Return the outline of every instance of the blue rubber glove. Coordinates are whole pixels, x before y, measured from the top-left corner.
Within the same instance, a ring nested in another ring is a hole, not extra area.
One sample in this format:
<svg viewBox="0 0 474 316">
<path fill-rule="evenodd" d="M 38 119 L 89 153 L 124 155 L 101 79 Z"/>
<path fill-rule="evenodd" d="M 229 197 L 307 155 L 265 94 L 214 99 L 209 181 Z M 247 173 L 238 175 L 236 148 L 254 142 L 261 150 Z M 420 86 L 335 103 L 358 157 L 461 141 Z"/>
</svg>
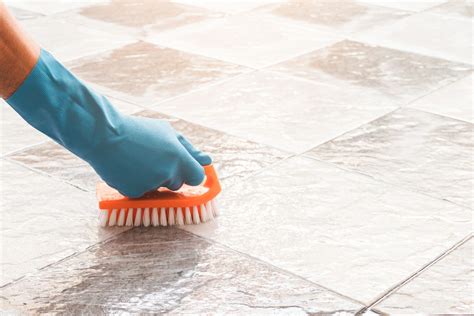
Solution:
<svg viewBox="0 0 474 316">
<path fill-rule="evenodd" d="M 124 115 L 118 112 L 105 97 L 91 90 L 64 67 L 48 52 L 42 49 L 38 62 L 26 79 L 13 95 L 6 100 L 27 122 L 90 164 L 105 182 L 123 194 L 130 197 L 138 197 L 159 187 L 166 187 L 172 190 L 178 190 L 183 183 L 194 185 L 200 184 L 204 178 L 203 166 L 211 163 L 211 158 L 193 147 L 183 136 L 179 134 L 166 121 Z"/>
</svg>

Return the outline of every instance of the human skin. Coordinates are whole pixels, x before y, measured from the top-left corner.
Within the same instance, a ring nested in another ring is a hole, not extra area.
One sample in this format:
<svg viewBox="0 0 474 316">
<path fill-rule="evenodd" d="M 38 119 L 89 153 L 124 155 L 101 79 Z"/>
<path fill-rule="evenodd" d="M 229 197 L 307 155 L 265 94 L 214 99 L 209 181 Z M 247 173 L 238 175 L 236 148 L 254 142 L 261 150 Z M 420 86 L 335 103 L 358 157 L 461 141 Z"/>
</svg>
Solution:
<svg viewBox="0 0 474 316">
<path fill-rule="evenodd" d="M 0 98 L 6 99 L 12 95 L 23 82 L 36 64 L 40 54 L 40 46 L 32 40 L 26 33 L 7 9 L 4 3 L 0 0 Z"/>
</svg>

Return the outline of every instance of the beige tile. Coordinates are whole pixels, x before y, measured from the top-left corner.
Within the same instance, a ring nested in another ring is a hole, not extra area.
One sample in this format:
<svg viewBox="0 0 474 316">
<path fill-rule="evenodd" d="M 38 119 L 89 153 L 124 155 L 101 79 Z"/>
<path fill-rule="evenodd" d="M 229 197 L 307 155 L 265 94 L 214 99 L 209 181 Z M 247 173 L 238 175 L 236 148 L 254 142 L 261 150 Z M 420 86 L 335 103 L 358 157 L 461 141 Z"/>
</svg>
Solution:
<svg viewBox="0 0 474 316">
<path fill-rule="evenodd" d="M 317 1 L 294 0 L 275 5 L 268 5 L 259 10 L 283 19 L 288 22 L 306 27 L 316 27 L 328 31 L 333 31 L 347 33 L 351 33 L 367 29 L 375 28 L 381 25 L 395 21 L 410 14 L 410 12 L 401 10 L 396 10 L 373 5 L 369 5 L 350 0 L 329 0 Z"/>
<path fill-rule="evenodd" d="M 421 192 L 440 199 L 448 200 L 467 207 L 474 207 L 473 203 L 474 173 L 472 162 L 474 152 L 473 139 L 473 124 L 411 109 L 402 109 L 381 118 L 343 135 L 325 144 L 313 149 L 309 154 L 315 157 L 370 176 L 385 182 L 392 183 L 400 187 Z"/>
<path fill-rule="evenodd" d="M 473 2 L 470 0 L 451 0 L 447 2 L 430 10 L 429 12 L 448 15 L 455 17 L 471 19 L 474 17 L 474 11 Z"/>
<path fill-rule="evenodd" d="M 274 66 L 269 69 L 320 82 L 328 83 L 342 87 L 349 84 L 374 90 L 396 101 L 401 105 L 457 80 L 471 73 L 471 66 L 468 65 L 382 47 L 349 40 L 345 40 L 322 49 L 307 54 Z"/>
<path fill-rule="evenodd" d="M 357 36 L 360 40 L 393 48 L 461 62 L 472 64 L 473 35 L 472 28 L 472 23 L 470 19 L 460 19 L 442 15 L 430 13 L 419 13 L 379 28 L 365 32 Z"/>
<path fill-rule="evenodd" d="M 368 3 L 375 5 L 383 6 L 389 8 L 405 10 L 416 12 L 419 12 L 427 10 L 443 3 L 447 0 L 414 0 L 416 1 L 408 0 L 396 0 L 398 1 L 390 0 L 361 0 L 361 2 Z"/>
<path fill-rule="evenodd" d="M 473 74 L 470 75 L 454 83 L 436 91 L 418 100 L 410 105 L 410 107 L 450 117 L 469 122 L 474 123 L 473 94 Z"/>
<path fill-rule="evenodd" d="M 36 144 L 48 140 L 47 136 L 44 135 L 36 130 L 22 119 L 20 115 L 15 112 L 7 103 L 0 98 L 0 155 L 4 155 L 10 152 L 22 149 L 22 148 Z"/>
<path fill-rule="evenodd" d="M 276 20 L 259 16 L 237 15 L 219 19 L 215 19 L 183 27 L 178 29 L 149 36 L 148 40 L 158 44 L 215 58 L 251 67 L 263 67 L 327 45 L 337 39 L 334 35 L 314 30 L 303 29 L 285 25 Z"/>
<path fill-rule="evenodd" d="M 451 253 L 419 275 L 414 279 L 378 304 L 375 307 L 380 309 L 389 314 L 407 314 L 411 313 L 424 314 L 472 314 L 474 310 L 473 284 L 472 281 L 474 277 L 474 262 L 473 257 L 474 241 L 471 239 Z"/>
<path fill-rule="evenodd" d="M 114 94 L 140 102 L 146 106 L 150 106 L 164 99 L 178 95 L 214 82 L 232 77 L 246 71 L 244 67 L 223 62 L 213 59 L 191 54 L 168 48 L 158 46 L 145 42 L 137 42 L 112 51 L 78 60 L 68 64 L 73 72 L 84 79 L 107 88 Z"/>
<path fill-rule="evenodd" d="M 394 109 L 391 101 L 376 92 L 362 90 L 357 87 L 347 86 L 342 94 L 340 87 L 297 79 L 274 73 L 258 71 L 226 82 L 161 104 L 157 107 L 160 111 L 250 140 L 292 152 L 301 152 L 333 138 L 366 122 L 376 118 Z"/>
<path fill-rule="evenodd" d="M 96 202 L 94 194 L 84 192 L 66 184 L 36 173 L 9 161 L 0 160 L 1 166 L 1 187 L 0 214 L 2 218 L 1 236 L 2 254 L 1 259 L 2 274 L 1 284 L 6 283 L 54 262 L 125 230 L 121 228 L 112 230 L 100 229 L 97 224 L 97 215 Z"/>
<path fill-rule="evenodd" d="M 110 0 L 39 0 L 5 0 L 6 4 L 20 9 L 37 12 L 48 15 L 79 8 L 85 6 L 108 2 Z"/>
<path fill-rule="evenodd" d="M 172 2 L 190 5 L 208 9 L 208 10 L 217 11 L 233 14 L 241 13 L 255 9 L 261 6 L 283 2 L 285 0 L 228 0 L 224 1 L 218 0 L 202 0 L 198 1 L 192 0 L 172 0 Z"/>
<path fill-rule="evenodd" d="M 95 30 L 82 25 L 73 24 L 63 19 L 51 17 L 44 17 L 35 19 L 21 21 L 21 24 L 35 41 L 36 41 L 44 48 L 49 51 L 57 58 L 61 61 L 69 61 L 81 57 L 113 49 L 127 44 L 133 41 L 132 37 L 125 35 L 111 34 L 99 30 Z"/>
<path fill-rule="evenodd" d="M 332 293 L 311 283 L 278 270 L 220 246 L 215 245 L 177 229 L 142 229 L 128 231 L 112 241 L 95 247 L 75 257 L 50 267 L 33 276 L 4 289 L 1 295 L 9 300 L 10 309 L 30 314 L 120 314 L 124 313 L 143 314 L 153 313 L 179 315 L 215 314 L 224 315 L 289 315 L 328 313 L 353 314 L 362 306 Z"/>
<path fill-rule="evenodd" d="M 469 233 L 472 224 L 471 211 L 455 205 L 378 182 L 364 176 L 342 170 L 333 166 L 307 158 L 296 157 L 285 161 L 223 192 L 219 200 L 221 213 L 218 221 L 198 226 L 189 226 L 184 229 L 218 242 L 301 276 L 338 292 L 367 303 L 432 260 L 446 249 Z"/>
</svg>

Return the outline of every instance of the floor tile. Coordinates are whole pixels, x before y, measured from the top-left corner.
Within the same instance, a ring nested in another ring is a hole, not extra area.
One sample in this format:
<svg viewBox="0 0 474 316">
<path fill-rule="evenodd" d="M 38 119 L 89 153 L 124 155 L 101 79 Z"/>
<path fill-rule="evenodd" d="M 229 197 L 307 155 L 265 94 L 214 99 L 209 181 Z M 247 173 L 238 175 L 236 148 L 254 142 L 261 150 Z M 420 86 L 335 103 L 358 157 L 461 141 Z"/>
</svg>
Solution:
<svg viewBox="0 0 474 316">
<path fill-rule="evenodd" d="M 363 32 L 357 36 L 360 40 L 393 48 L 461 62 L 472 64 L 473 38 L 472 25 L 472 21 L 468 19 L 460 19 L 442 15 L 430 13 L 419 13 L 371 31 Z"/>
<path fill-rule="evenodd" d="M 443 4 L 447 0 L 418 0 L 414 1 L 410 0 L 396 0 L 398 1 L 390 0 L 362 0 L 362 2 L 369 3 L 390 8 L 405 10 L 416 12 L 420 12 L 434 7 L 438 5 Z"/>
<path fill-rule="evenodd" d="M 262 8 L 259 11 L 268 13 L 276 17 L 279 17 L 291 23 L 297 23 L 302 26 L 309 27 L 315 27 L 329 31 L 334 31 L 346 33 L 350 33 L 373 28 L 400 19 L 401 17 L 408 16 L 411 12 L 386 8 L 378 6 L 369 5 L 350 0 L 337 0 L 311 1 L 294 0 L 275 5 L 269 5 Z"/>
<path fill-rule="evenodd" d="M 221 14 L 193 6 L 189 6 L 169 1 L 163 1 L 149 0 L 143 1 L 117 0 L 113 0 L 108 3 L 85 7 L 80 10 L 80 14 L 89 18 L 129 27 L 142 28 L 148 27 L 154 32 L 174 28 L 193 23 L 209 18 L 223 16 Z"/>
<path fill-rule="evenodd" d="M 21 9 L 37 12 L 48 15 L 57 13 L 85 6 L 101 3 L 107 2 L 109 0 L 40 0 L 42 1 L 34 0 L 5 0 L 5 4 Z"/>
<path fill-rule="evenodd" d="M 49 17 L 45 17 L 36 19 L 20 21 L 21 25 L 24 27 L 31 37 L 35 39 L 41 46 L 51 52 L 55 57 L 64 62 L 88 55 L 120 47 L 133 41 L 132 37 L 125 35 L 113 35 L 99 30 L 95 30 L 81 25 L 70 23 L 66 20 Z"/>
<path fill-rule="evenodd" d="M 378 308 L 389 314 L 406 314 L 410 313 L 425 314 L 470 314 L 474 313 L 473 285 L 472 281 L 474 277 L 474 262 L 473 257 L 474 241 L 471 239 L 454 251 L 419 275 L 414 279 L 391 295 L 376 306 Z"/>
<path fill-rule="evenodd" d="M 21 20 L 25 20 L 37 18 L 43 16 L 41 13 L 30 11 L 13 7 L 8 7 L 9 10 L 13 15 L 16 19 Z"/>
<path fill-rule="evenodd" d="M 346 83 L 361 87 L 375 90 L 403 104 L 467 75 L 471 72 L 471 66 L 466 64 L 458 63 L 383 47 L 349 40 L 345 40 L 324 48 L 307 54 L 274 66 L 269 69 L 321 82 L 328 83 L 343 87 Z"/>
<path fill-rule="evenodd" d="M 232 14 L 241 13 L 255 9 L 261 6 L 283 2 L 285 0 L 228 0 L 224 1 L 218 0 L 202 0 L 198 1 L 192 0 L 172 0 L 176 3 L 186 4 L 199 7 L 209 9 L 207 10 L 219 11 Z"/>
<path fill-rule="evenodd" d="M 333 138 L 364 123 L 374 119 L 394 109 L 392 102 L 375 91 L 364 91 L 357 87 L 347 86 L 342 95 L 340 87 L 297 79 L 276 73 L 257 71 L 226 82 L 217 86 L 192 93 L 161 104 L 157 107 L 160 111 L 244 138 L 292 152 L 301 152 Z"/>
<path fill-rule="evenodd" d="M 335 36 L 328 33 L 304 29 L 283 25 L 269 18 L 263 18 L 259 16 L 236 15 L 223 18 L 206 21 L 183 27 L 178 29 L 149 36 L 148 40 L 158 44 L 231 62 L 251 67 L 263 67 L 327 45 L 336 40 Z"/>
<path fill-rule="evenodd" d="M 455 17 L 465 18 L 472 19 L 474 16 L 474 9 L 473 4 L 471 0 L 451 0 L 447 2 L 430 10 L 429 12 L 448 15 Z"/>
<path fill-rule="evenodd" d="M 355 174 L 309 158 L 297 157 L 286 160 L 223 192 L 219 200 L 221 213 L 218 221 L 197 226 L 189 226 L 183 228 L 294 273 L 338 292 L 367 303 L 432 260 L 456 242 L 468 234 L 472 227 L 471 211 L 455 205 L 378 182 L 362 175 Z"/>
<path fill-rule="evenodd" d="M 469 75 L 469 76 L 430 94 L 410 104 L 410 107 L 458 119 L 474 123 L 473 94 L 473 74 Z"/>
<path fill-rule="evenodd" d="M 46 141 L 48 138 L 44 135 L 36 130 L 23 120 L 20 115 L 15 112 L 6 102 L 1 99 L 0 100 L 0 155 L 4 155 L 10 152 L 22 149 L 22 148 Z"/>
<path fill-rule="evenodd" d="M 474 185 L 472 159 L 474 151 L 473 140 L 473 124 L 463 122 L 429 113 L 408 109 L 399 110 L 337 138 L 312 150 L 309 154 L 317 158 L 339 165 L 344 168 L 370 175 L 371 177 L 409 189 L 419 191 L 437 198 L 448 200 L 467 207 L 473 207 L 473 189 Z"/>
<path fill-rule="evenodd" d="M 50 267 L 33 276 L 4 289 L 2 296 L 8 298 L 11 305 L 24 312 L 33 313 L 97 314 L 144 313 L 199 314 L 212 312 L 216 314 L 249 314 L 294 315 L 324 312 L 354 312 L 361 306 L 301 279 L 287 274 L 239 254 L 203 240 L 178 229 L 160 228 L 148 229 L 143 228 L 131 230 L 121 235 L 117 239 L 95 247 L 73 258 Z"/>
<path fill-rule="evenodd" d="M 151 105 L 161 100 L 178 95 L 214 82 L 235 76 L 247 70 L 243 67 L 236 65 L 201 56 L 186 53 L 173 49 L 161 47 L 145 42 L 137 42 L 112 51 L 78 60 L 68 64 L 74 73 L 87 80 L 107 88 L 117 95 L 127 98 L 131 98 L 145 105 Z"/>
<path fill-rule="evenodd" d="M 0 285 L 22 276 L 46 265 L 50 264 L 124 230 L 123 228 L 116 230 L 100 229 L 97 224 L 97 213 L 95 196 L 43 175 L 41 175 L 8 161 L 0 160 L 1 166 L 1 194 L 0 207 L 3 224 L 1 228 L 2 252 L 1 261 L 2 271 Z"/>
</svg>

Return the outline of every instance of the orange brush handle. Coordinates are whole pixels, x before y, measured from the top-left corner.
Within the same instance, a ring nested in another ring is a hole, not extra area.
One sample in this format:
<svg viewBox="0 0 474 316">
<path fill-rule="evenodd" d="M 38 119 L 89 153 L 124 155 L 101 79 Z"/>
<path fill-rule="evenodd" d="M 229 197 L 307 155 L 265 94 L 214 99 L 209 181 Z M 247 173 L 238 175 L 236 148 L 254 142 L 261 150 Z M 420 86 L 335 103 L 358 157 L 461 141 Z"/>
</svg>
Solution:
<svg viewBox="0 0 474 316">
<path fill-rule="evenodd" d="M 155 191 L 146 193 L 143 197 L 137 198 L 128 198 L 106 184 L 102 183 L 97 183 L 97 198 L 99 202 L 99 209 L 141 208 L 180 207 L 188 207 L 197 206 L 204 204 L 213 199 L 220 193 L 221 187 L 216 173 L 212 165 L 204 166 L 206 181 L 202 186 L 207 189 L 204 193 L 197 195 L 191 195 L 183 193 L 160 189 Z"/>
</svg>

